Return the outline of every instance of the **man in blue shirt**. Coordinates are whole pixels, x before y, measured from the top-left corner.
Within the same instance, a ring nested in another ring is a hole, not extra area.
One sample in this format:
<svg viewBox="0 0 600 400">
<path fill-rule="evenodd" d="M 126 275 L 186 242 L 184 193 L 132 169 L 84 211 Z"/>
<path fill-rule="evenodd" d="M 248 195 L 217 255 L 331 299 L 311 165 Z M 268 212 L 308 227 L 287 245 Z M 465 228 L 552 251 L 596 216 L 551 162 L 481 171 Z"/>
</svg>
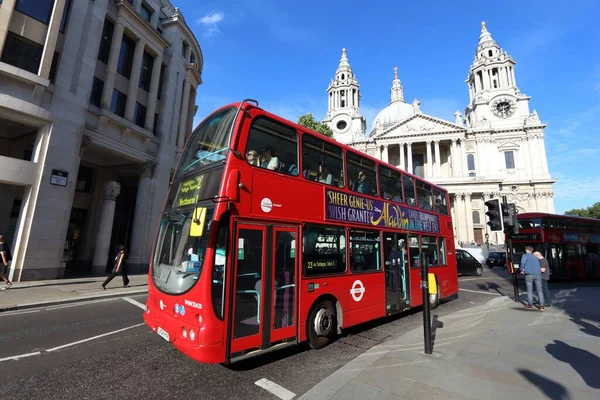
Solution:
<svg viewBox="0 0 600 400">
<path fill-rule="evenodd" d="M 542 287 L 542 279 L 540 263 L 537 257 L 532 254 L 534 249 L 530 246 L 525 246 L 525 253 L 521 258 L 520 267 L 522 272 L 525 276 L 527 291 L 527 296 L 528 302 L 525 306 L 525 308 L 531 309 L 533 301 L 533 283 L 535 282 L 536 286 L 536 290 L 540 305 L 539 309 L 543 311 L 545 302 Z"/>
</svg>

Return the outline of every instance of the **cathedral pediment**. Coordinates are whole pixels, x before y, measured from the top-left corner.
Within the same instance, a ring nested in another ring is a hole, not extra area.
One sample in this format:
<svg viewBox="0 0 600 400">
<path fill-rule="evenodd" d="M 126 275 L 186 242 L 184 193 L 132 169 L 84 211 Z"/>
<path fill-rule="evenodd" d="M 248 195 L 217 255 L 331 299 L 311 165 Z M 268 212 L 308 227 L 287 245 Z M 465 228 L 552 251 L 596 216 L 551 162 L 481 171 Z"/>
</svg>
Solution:
<svg viewBox="0 0 600 400">
<path fill-rule="evenodd" d="M 376 138 L 387 138 L 403 136 L 418 136 L 444 134 L 457 133 L 466 132 L 468 128 L 430 116 L 423 114 L 416 114 L 391 126 L 386 129 L 376 133 L 373 137 Z"/>
</svg>

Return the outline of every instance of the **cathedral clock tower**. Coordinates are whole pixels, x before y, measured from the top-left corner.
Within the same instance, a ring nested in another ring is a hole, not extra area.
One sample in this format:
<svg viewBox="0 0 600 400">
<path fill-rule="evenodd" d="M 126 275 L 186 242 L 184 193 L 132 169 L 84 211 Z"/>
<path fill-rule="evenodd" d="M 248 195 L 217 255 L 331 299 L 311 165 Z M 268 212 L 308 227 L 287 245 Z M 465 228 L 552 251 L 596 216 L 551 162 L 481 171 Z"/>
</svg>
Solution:
<svg viewBox="0 0 600 400">
<path fill-rule="evenodd" d="M 334 135 L 334 139 L 345 144 L 351 143 L 356 138 L 361 140 L 365 140 L 366 124 L 366 120 L 360 113 L 360 91 L 358 82 L 348 61 L 345 47 L 342 51 L 342 55 L 334 77 L 327 88 L 328 98 L 328 111 L 326 117 L 323 121 L 332 129 Z"/>
</svg>

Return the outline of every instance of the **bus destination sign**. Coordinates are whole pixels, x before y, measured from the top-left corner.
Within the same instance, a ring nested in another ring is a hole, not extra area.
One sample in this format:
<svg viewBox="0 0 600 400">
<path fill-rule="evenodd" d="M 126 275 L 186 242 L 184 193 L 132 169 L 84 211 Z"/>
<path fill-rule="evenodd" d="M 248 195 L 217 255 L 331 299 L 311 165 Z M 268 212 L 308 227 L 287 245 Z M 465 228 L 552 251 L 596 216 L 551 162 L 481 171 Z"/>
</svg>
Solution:
<svg viewBox="0 0 600 400">
<path fill-rule="evenodd" d="M 352 194 L 348 194 L 328 189 L 325 190 L 326 202 L 326 211 L 325 216 L 326 220 L 349 222 L 368 225 L 411 230 L 435 233 L 439 233 L 440 229 L 439 224 L 439 217 L 436 215 L 379 200 L 374 200 Z"/>
<path fill-rule="evenodd" d="M 183 180 L 179 185 L 179 189 L 173 205 L 174 208 L 187 206 L 196 204 L 202 185 L 202 183 L 205 175 L 201 175 L 190 179 Z"/>
</svg>

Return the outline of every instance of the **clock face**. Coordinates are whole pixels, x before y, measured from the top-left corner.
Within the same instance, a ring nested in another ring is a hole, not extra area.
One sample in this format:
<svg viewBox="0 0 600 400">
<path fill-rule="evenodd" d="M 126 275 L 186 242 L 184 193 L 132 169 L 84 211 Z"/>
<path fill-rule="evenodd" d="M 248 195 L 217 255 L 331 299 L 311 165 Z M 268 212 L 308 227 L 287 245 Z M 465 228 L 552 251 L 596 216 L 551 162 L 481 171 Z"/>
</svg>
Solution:
<svg viewBox="0 0 600 400">
<path fill-rule="evenodd" d="M 345 130 L 347 126 L 347 122 L 343 120 L 341 120 L 336 124 L 336 128 L 341 131 Z"/>
<path fill-rule="evenodd" d="M 496 116 L 503 118 L 507 118 L 513 115 L 515 111 L 516 107 L 515 103 L 513 101 L 506 99 L 501 99 L 493 102 L 493 111 Z"/>
</svg>

